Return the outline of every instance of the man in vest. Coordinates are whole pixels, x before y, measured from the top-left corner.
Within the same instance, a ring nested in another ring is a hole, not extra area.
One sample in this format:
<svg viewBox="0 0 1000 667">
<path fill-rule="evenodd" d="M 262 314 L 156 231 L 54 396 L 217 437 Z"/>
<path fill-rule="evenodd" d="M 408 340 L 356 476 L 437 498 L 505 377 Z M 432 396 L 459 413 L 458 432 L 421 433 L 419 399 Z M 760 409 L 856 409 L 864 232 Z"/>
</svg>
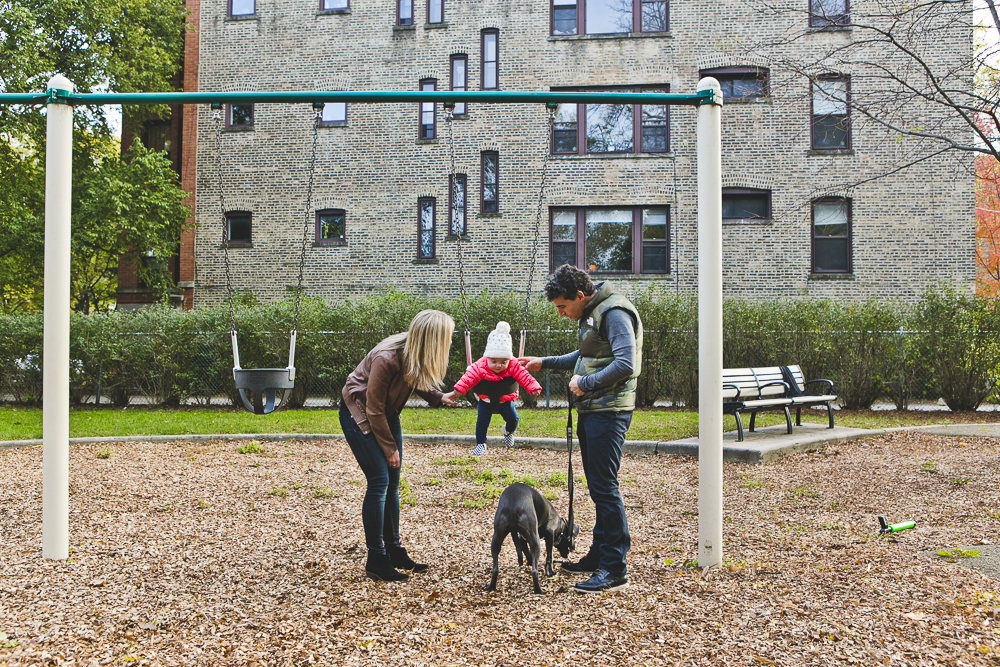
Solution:
<svg viewBox="0 0 1000 667">
<path fill-rule="evenodd" d="M 592 573 L 591 578 L 574 586 L 577 593 L 600 593 L 618 590 L 627 587 L 626 554 L 631 546 L 624 507 L 619 491 L 618 474 L 624 440 L 630 424 L 635 403 L 636 381 L 640 371 L 643 334 L 642 322 L 634 305 L 603 282 L 594 284 L 587 273 L 566 263 L 555 271 L 544 288 L 545 297 L 556 307 L 559 315 L 579 322 L 579 350 L 561 357 L 525 357 L 518 360 L 529 370 L 552 369 L 574 371 L 569 384 L 579 416 L 577 429 L 583 466 L 591 498 L 597 507 L 591 550 L 578 562 L 563 562 L 562 570 L 575 573 Z"/>
</svg>

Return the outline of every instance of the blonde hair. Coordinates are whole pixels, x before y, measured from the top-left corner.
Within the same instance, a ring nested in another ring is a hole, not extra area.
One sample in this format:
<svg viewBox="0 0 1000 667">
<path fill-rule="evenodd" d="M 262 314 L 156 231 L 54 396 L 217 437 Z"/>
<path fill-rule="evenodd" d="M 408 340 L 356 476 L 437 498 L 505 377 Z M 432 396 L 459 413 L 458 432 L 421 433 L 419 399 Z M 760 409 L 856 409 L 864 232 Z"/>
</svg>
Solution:
<svg viewBox="0 0 1000 667">
<path fill-rule="evenodd" d="M 438 388 L 441 384 L 447 371 L 450 345 L 455 326 L 453 319 L 446 313 L 436 310 L 425 310 L 418 313 L 411 322 L 408 331 L 391 336 L 385 339 L 374 348 L 373 352 L 403 349 L 403 371 L 406 382 L 420 391 L 428 391 Z"/>
</svg>

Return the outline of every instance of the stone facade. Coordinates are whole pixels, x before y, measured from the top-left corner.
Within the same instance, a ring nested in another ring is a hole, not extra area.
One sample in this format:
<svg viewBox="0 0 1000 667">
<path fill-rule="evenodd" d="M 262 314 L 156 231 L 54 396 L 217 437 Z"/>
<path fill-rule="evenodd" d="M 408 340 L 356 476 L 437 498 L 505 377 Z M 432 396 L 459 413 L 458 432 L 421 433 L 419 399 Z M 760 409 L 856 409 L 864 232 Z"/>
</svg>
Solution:
<svg viewBox="0 0 1000 667">
<path fill-rule="evenodd" d="M 193 305 L 212 305 L 225 298 L 217 144 L 221 147 L 225 209 L 252 212 L 252 245 L 229 250 L 233 285 L 266 301 L 285 297 L 296 282 L 303 229 L 306 233 L 305 292 L 330 301 L 359 296 L 386 286 L 434 297 L 456 297 L 459 284 L 457 240 L 448 236 L 449 130 L 441 105 L 437 106 L 438 140 L 418 141 L 418 104 L 351 104 L 345 126 L 318 128 L 313 204 L 307 207 L 313 113 L 309 105 L 257 104 L 252 131 L 220 131 L 207 104 L 185 110 L 185 137 L 197 122 L 196 226 L 182 253 L 181 267 L 193 266 Z M 420 79 L 436 78 L 439 90 L 449 89 L 449 56 L 467 54 L 469 90 L 479 90 L 481 30 L 498 29 L 500 90 L 541 91 L 563 87 L 668 85 L 672 93 L 694 93 L 701 69 L 746 65 L 718 34 L 721 15 L 731 28 L 780 35 L 806 19 L 804 13 L 776 14 L 767 25 L 741 1 L 729 0 L 710 6 L 689 1 L 671 3 L 669 32 L 620 36 L 551 37 L 549 3 L 538 0 L 467 2 L 445 0 L 445 24 L 425 25 L 426 0 L 414 1 L 415 26 L 398 27 L 392 0 L 351 0 L 349 11 L 319 11 L 317 0 L 257 0 L 253 17 L 227 18 L 227 0 L 202 0 L 192 6 L 199 19 L 196 84 L 201 91 L 417 90 Z M 855 117 L 850 151 L 820 154 L 810 150 L 809 80 L 771 69 L 769 97 L 752 103 L 728 104 L 723 109 L 723 186 L 771 189 L 771 220 L 725 224 L 724 233 L 725 294 L 750 298 L 799 297 L 859 299 L 875 296 L 914 299 L 930 281 L 947 280 L 971 290 L 974 280 L 974 181 L 961 159 L 948 152 L 886 177 L 912 146 Z M 544 105 L 470 105 L 469 117 L 451 122 L 455 171 L 468 175 L 468 234 L 462 245 L 466 288 L 470 292 L 524 289 L 532 259 L 535 224 L 541 224 L 533 281 L 539 290 L 550 267 L 549 206 L 669 206 L 669 274 L 612 276 L 630 290 L 653 285 L 683 294 L 697 291 L 696 112 L 690 106 L 669 109 L 670 152 L 549 156 Z M 811 274 L 811 199 L 830 194 L 852 198 L 852 272 L 830 276 Z M 479 213 L 480 152 L 499 151 L 499 214 Z M 417 261 L 418 199 L 431 196 L 437 201 L 435 261 Z M 313 245 L 314 211 L 328 207 L 346 210 L 345 245 Z M 957 27 L 942 38 L 940 58 L 958 63 L 971 52 L 971 31 Z M 849 30 L 818 31 L 783 48 L 807 55 L 811 48 L 853 40 Z M 852 75 L 852 91 L 871 84 L 857 72 Z M 539 185 L 544 169 L 547 186 L 539 217 Z"/>
</svg>

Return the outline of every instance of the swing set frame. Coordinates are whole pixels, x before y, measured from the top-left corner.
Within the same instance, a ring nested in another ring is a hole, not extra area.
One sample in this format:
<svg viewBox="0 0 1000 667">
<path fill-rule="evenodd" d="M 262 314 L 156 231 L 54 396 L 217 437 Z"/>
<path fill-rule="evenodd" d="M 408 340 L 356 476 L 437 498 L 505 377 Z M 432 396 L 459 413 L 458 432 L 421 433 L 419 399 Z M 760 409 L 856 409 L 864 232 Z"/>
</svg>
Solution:
<svg viewBox="0 0 1000 667">
<path fill-rule="evenodd" d="M 722 428 L 722 285 L 721 114 L 723 99 L 719 81 L 709 77 L 700 81 L 694 94 L 611 92 L 407 91 L 267 92 L 73 93 L 73 83 L 61 74 L 51 78 L 44 94 L 0 93 L 0 105 L 45 105 L 47 117 L 45 207 L 43 374 L 43 558 L 63 560 L 69 556 L 69 390 L 70 248 L 72 173 L 73 107 L 91 105 L 120 105 L 274 103 L 379 103 L 460 102 L 484 104 L 533 103 L 648 104 L 697 107 L 699 369 L 699 565 L 718 566 L 723 561 L 722 536 Z"/>
</svg>

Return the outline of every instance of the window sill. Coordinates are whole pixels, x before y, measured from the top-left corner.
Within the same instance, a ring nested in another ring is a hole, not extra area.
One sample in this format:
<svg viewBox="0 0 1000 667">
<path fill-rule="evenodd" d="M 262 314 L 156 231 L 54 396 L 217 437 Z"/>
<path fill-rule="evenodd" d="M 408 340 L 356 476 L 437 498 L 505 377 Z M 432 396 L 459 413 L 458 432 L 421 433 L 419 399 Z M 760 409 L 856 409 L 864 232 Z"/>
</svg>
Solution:
<svg viewBox="0 0 1000 667">
<path fill-rule="evenodd" d="M 753 105 L 757 104 L 768 105 L 772 105 L 773 103 L 770 97 L 732 97 L 728 98 L 724 98 L 724 104 L 731 105 L 735 104 L 738 105 Z"/>
<path fill-rule="evenodd" d="M 439 264 L 439 258 L 416 258 L 412 260 L 412 264 L 419 265 L 434 265 Z"/>
<path fill-rule="evenodd" d="M 321 122 L 317 124 L 317 127 L 322 128 L 345 127 L 347 126 L 347 121 L 332 121 L 328 122 Z"/>
<path fill-rule="evenodd" d="M 773 219 L 722 219 L 722 226 L 769 226 L 773 224 Z"/>
<path fill-rule="evenodd" d="M 399 33 L 403 33 L 408 32 L 415 31 L 416 27 L 415 25 L 393 25 L 393 31 Z"/>
<path fill-rule="evenodd" d="M 807 29 L 807 33 L 839 32 L 853 32 L 853 25 L 832 25 L 830 26 L 809 26 Z"/>
<path fill-rule="evenodd" d="M 232 242 L 228 243 L 228 249 L 240 249 L 253 248 L 254 246 L 252 242 Z M 225 244 L 220 244 L 217 249 L 225 249 Z"/>
<path fill-rule="evenodd" d="M 176 284 L 178 289 L 192 289 L 196 286 L 194 281 L 180 281 Z"/>
<path fill-rule="evenodd" d="M 476 215 L 477 219 L 498 219 L 503 217 L 503 214 L 499 212 L 493 213 L 480 213 Z"/>
<path fill-rule="evenodd" d="M 224 22 L 231 22 L 254 21 L 259 21 L 260 19 L 259 15 L 255 14 L 247 15 L 228 16 L 224 18 Z"/>
<path fill-rule="evenodd" d="M 557 159 L 571 160 L 580 159 L 626 159 L 630 158 L 645 159 L 651 159 L 674 158 L 673 152 L 653 153 L 639 153 L 618 152 L 614 153 L 597 153 L 575 154 L 550 154 L 548 158 Z"/>
<path fill-rule="evenodd" d="M 593 40 L 609 40 L 639 38 L 672 38 L 672 31 L 666 31 L 664 32 L 615 33 L 610 34 L 580 35 L 549 35 L 546 41 L 570 41 Z"/>
<path fill-rule="evenodd" d="M 317 16 L 338 15 L 346 15 L 351 14 L 351 10 L 348 8 L 342 8 L 339 9 L 318 10 L 315 15 Z"/>
<path fill-rule="evenodd" d="M 414 141 L 416 145 L 431 145 L 439 143 L 439 139 L 418 139 Z"/>
<path fill-rule="evenodd" d="M 840 148 L 838 149 L 811 149 L 807 151 L 807 156 L 817 156 L 840 155 L 855 155 L 855 150 L 851 148 Z"/>
<path fill-rule="evenodd" d="M 228 126 L 224 128 L 224 132 L 250 132 L 254 131 L 255 127 L 251 125 L 249 126 Z"/>
<path fill-rule="evenodd" d="M 317 241 L 312 243 L 312 247 L 346 247 L 348 244 L 346 240 L 330 240 L 328 241 Z"/>
<path fill-rule="evenodd" d="M 811 281 L 854 281 L 855 277 L 853 273 L 810 273 L 808 280 Z"/>
<path fill-rule="evenodd" d="M 467 113 L 463 114 L 453 114 L 452 119 L 455 120 L 470 120 L 470 115 Z"/>
<path fill-rule="evenodd" d="M 457 241 L 459 237 L 456 235 L 446 235 L 445 238 L 446 241 Z M 468 233 L 466 233 L 461 235 L 461 240 L 464 242 L 469 242 L 470 238 Z"/>
<path fill-rule="evenodd" d="M 446 21 L 441 23 L 427 23 L 423 24 L 423 30 L 442 29 L 446 29 L 450 26 Z"/>
</svg>

